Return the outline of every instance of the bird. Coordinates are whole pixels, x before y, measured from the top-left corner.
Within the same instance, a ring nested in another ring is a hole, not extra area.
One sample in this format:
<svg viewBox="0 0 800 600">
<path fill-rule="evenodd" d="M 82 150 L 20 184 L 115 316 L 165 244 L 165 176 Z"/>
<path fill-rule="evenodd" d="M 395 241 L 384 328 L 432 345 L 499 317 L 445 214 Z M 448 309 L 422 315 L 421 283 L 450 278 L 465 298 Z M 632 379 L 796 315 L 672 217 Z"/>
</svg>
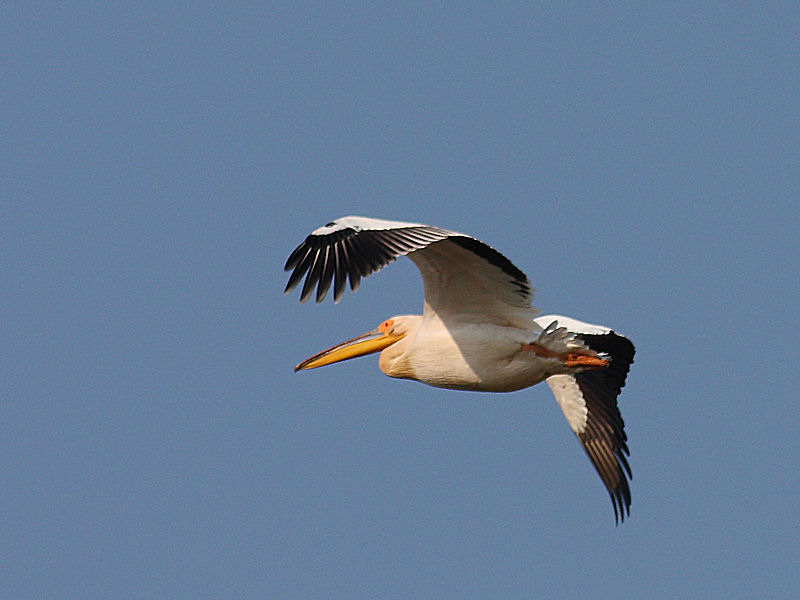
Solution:
<svg viewBox="0 0 800 600">
<path fill-rule="evenodd" d="M 532 304 L 534 291 L 527 276 L 500 252 L 470 235 L 424 224 L 346 215 L 314 230 L 290 255 L 283 270 L 291 272 L 284 293 L 288 294 L 305 278 L 299 298 L 302 304 L 314 294 L 317 303 L 323 301 L 332 285 L 334 303 L 342 299 L 348 279 L 353 292 L 357 290 L 362 278 L 382 269 L 400 256 L 407 256 L 418 268 L 423 279 L 424 299 L 422 315 L 397 315 L 383 321 L 377 328 L 311 356 L 294 367 L 296 372 L 378 352 L 380 370 L 389 377 L 411 379 L 439 388 L 491 392 L 513 392 L 545 381 L 609 493 L 617 525 L 630 515 L 631 497 L 627 437 L 617 401 L 636 352 L 632 341 L 608 327 L 586 323 L 561 315 L 543 315 Z"/>
</svg>

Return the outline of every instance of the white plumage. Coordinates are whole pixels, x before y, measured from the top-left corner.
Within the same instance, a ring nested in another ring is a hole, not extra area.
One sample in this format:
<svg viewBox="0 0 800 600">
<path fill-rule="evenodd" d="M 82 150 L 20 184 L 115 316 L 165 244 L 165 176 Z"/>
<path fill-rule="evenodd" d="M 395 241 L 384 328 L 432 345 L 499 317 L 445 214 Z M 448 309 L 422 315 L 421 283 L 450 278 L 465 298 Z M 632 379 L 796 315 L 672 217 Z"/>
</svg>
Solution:
<svg viewBox="0 0 800 600">
<path fill-rule="evenodd" d="M 436 387 L 497 392 L 515 391 L 546 380 L 571 427 L 579 439 L 610 493 L 616 518 L 623 521 L 631 505 L 627 439 L 616 402 L 635 352 L 632 342 L 608 328 L 557 315 L 543 316 L 531 305 L 533 291 L 526 275 L 500 253 L 471 236 L 428 225 L 350 216 L 338 219 L 316 230 L 290 254 L 284 269 L 292 272 L 286 287 L 287 294 L 305 278 L 300 301 L 305 302 L 316 291 L 316 302 L 322 301 L 332 285 L 336 302 L 342 297 L 348 279 L 352 290 L 357 290 L 360 280 L 406 254 L 421 271 L 425 294 L 423 314 L 394 316 L 370 332 L 326 350 L 300 363 L 295 370 L 313 368 L 381 350 L 379 366 L 388 376 L 413 379 Z"/>
</svg>

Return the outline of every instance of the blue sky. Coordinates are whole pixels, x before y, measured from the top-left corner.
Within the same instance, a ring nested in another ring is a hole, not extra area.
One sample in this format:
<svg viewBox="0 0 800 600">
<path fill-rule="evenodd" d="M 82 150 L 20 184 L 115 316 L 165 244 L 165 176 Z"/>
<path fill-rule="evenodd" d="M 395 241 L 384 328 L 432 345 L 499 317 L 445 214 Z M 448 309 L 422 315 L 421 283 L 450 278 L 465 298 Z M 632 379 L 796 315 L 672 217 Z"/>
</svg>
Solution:
<svg viewBox="0 0 800 600">
<path fill-rule="evenodd" d="M 183 5 L 7 5 L 0 19 L 2 54 L 2 396 L 0 423 L 0 578 L 8 598 L 569 598 L 790 598 L 800 594 L 798 535 L 797 303 L 799 288 L 800 52 L 795 31 L 800 15 L 796 3 L 486 6 L 255 4 Z M 630 519 L 616 528 L 607 495 L 545 385 L 507 395 L 455 392 L 385 378 L 373 357 L 295 375 L 291 367 L 316 351 L 372 328 L 388 316 L 421 311 L 421 283 L 411 261 L 399 260 L 338 303 L 304 304 L 282 294 L 287 254 L 314 228 L 348 213 L 422 222 L 470 233 L 499 249 L 531 277 L 541 309 L 611 326 L 631 337 L 639 350 L 620 403 L 630 437 L 633 502 Z"/>
</svg>

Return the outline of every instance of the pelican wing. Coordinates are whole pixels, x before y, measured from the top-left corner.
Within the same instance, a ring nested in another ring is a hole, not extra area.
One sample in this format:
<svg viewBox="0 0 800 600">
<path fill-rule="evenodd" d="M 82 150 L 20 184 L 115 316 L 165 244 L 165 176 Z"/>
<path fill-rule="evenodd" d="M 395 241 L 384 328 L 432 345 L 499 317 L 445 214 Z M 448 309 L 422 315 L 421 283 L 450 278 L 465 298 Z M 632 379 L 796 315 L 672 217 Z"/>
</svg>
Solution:
<svg viewBox="0 0 800 600">
<path fill-rule="evenodd" d="M 428 225 L 351 216 L 341 218 L 315 230 L 291 253 L 284 270 L 292 271 L 285 292 L 291 291 L 305 277 L 300 300 L 304 302 L 316 291 L 316 301 L 321 303 L 333 283 L 334 301 L 341 299 L 348 278 L 352 291 L 357 290 L 361 278 L 381 269 L 399 256 L 408 255 L 420 269 L 424 281 L 426 304 L 439 314 L 498 316 L 512 308 L 521 309 L 531 317 L 536 315 L 530 304 L 533 292 L 526 276 L 505 257 L 495 250 L 471 236 Z"/>
<path fill-rule="evenodd" d="M 578 338 L 593 350 L 607 354 L 611 359 L 610 365 L 603 369 L 589 370 L 573 375 L 554 375 L 546 379 L 570 426 L 577 436 L 606 487 L 611 498 L 617 520 L 622 522 L 630 510 L 631 498 L 629 483 L 632 475 L 627 459 L 629 453 L 623 420 L 617 405 L 617 397 L 625 383 L 627 374 L 635 353 L 634 345 L 626 338 L 609 329 L 585 324 L 561 317 L 548 316 L 536 320 L 561 319 L 570 330 L 577 330 Z"/>
</svg>

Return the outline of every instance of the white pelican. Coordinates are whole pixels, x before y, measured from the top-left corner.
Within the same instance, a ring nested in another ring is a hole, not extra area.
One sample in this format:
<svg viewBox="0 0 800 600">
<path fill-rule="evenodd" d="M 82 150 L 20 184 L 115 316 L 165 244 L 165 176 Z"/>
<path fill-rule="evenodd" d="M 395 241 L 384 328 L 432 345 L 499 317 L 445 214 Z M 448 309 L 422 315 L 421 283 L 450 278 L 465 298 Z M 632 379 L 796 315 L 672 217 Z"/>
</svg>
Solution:
<svg viewBox="0 0 800 600">
<path fill-rule="evenodd" d="M 617 400 L 635 353 L 632 342 L 607 327 L 592 325 L 559 315 L 537 316 L 539 311 L 531 305 L 533 291 L 526 275 L 496 250 L 469 235 L 421 224 L 345 216 L 315 230 L 290 254 L 284 269 L 292 271 L 285 292 L 291 291 L 307 273 L 300 299 L 304 303 L 316 289 L 316 301 L 321 303 L 333 282 L 335 303 L 342 297 L 347 277 L 354 292 L 361 279 L 379 270 L 398 257 L 406 254 L 421 271 L 425 293 L 423 314 L 390 317 L 372 331 L 318 353 L 297 365 L 294 370 L 309 369 L 380 351 L 379 367 L 387 376 L 413 379 L 435 387 L 505 393 L 547 381 L 569 424 L 583 446 L 609 492 L 618 523 L 629 513 L 631 504 L 627 439 Z"/>
</svg>

